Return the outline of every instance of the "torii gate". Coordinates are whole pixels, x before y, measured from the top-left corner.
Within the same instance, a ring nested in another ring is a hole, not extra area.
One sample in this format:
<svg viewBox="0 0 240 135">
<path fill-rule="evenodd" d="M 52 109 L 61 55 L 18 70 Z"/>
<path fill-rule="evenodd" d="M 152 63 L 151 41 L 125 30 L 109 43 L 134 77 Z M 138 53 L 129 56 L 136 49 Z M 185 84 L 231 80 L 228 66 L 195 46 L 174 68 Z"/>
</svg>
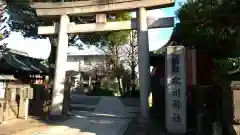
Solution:
<svg viewBox="0 0 240 135">
<path fill-rule="evenodd" d="M 64 65 L 66 64 L 68 45 L 68 34 L 73 33 L 81 33 L 101 31 L 115 31 L 122 30 L 137 29 L 137 34 L 139 65 L 140 92 L 141 106 L 141 116 L 144 118 L 148 118 L 148 96 L 150 83 L 149 62 L 148 30 L 148 29 L 153 28 L 174 27 L 174 17 L 158 19 L 154 18 L 147 18 L 147 9 L 151 9 L 169 7 L 174 5 L 174 0 L 109 0 L 89 0 L 85 1 L 66 2 L 56 3 L 34 3 L 33 6 L 36 10 L 38 16 L 50 17 L 57 16 L 60 20 L 59 25 L 47 26 L 40 26 L 38 29 L 38 33 L 43 35 L 58 34 L 58 41 L 56 63 L 55 74 L 54 78 L 53 91 L 52 105 L 51 112 L 52 115 L 61 115 L 62 111 L 63 95 L 65 75 L 65 70 Z M 137 16 L 136 20 L 127 21 L 109 22 L 106 21 L 106 13 L 113 11 L 137 11 Z M 68 15 L 82 15 L 84 14 L 96 14 L 96 23 L 80 24 L 70 23 Z"/>
</svg>

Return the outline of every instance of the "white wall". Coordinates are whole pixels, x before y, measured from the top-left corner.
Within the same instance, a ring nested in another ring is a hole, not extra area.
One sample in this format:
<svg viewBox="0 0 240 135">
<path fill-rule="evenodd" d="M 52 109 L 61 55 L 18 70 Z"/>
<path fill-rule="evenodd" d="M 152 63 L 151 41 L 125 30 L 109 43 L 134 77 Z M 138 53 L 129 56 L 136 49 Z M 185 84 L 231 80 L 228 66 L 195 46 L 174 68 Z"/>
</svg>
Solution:
<svg viewBox="0 0 240 135">
<path fill-rule="evenodd" d="M 99 64 L 104 63 L 105 59 L 105 56 L 99 55 L 101 56 L 95 55 L 97 56 L 90 56 L 74 55 L 76 56 L 72 55 L 70 55 L 67 57 L 67 61 L 66 70 L 73 70 L 78 71 L 80 68 L 80 70 L 84 70 L 84 67 L 88 67 L 87 66 L 86 64 L 88 63 L 84 63 L 84 58 L 88 58 L 88 59 L 90 62 L 91 66 L 95 66 Z"/>
</svg>

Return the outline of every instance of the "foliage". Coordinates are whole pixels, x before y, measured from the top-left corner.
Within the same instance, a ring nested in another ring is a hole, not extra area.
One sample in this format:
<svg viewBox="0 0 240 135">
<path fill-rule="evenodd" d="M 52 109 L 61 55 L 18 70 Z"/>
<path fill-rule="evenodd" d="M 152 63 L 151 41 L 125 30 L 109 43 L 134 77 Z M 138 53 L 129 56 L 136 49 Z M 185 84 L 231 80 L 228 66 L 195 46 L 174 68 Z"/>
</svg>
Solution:
<svg viewBox="0 0 240 135">
<path fill-rule="evenodd" d="M 222 125 L 228 124 L 232 122 L 232 91 L 230 87 L 231 78 L 230 75 L 234 73 L 239 72 L 240 59 L 239 50 L 240 22 L 238 19 L 240 16 L 240 0 L 191 0 L 180 9 L 177 14 L 180 21 L 175 30 L 176 34 L 176 40 L 180 43 L 184 45 L 196 48 L 212 55 L 214 68 L 213 69 L 213 74 L 212 78 L 213 84 L 213 89 L 217 89 L 223 98 L 221 100 L 221 119 Z M 214 109 L 217 113 L 219 103 L 215 102 L 214 105 L 216 109 Z"/>
<path fill-rule="evenodd" d="M 6 39 L 4 38 L 8 38 L 10 32 L 7 30 L 6 22 L 7 18 L 4 14 L 5 9 L 5 5 L 3 4 L 1 4 L 0 7 L 0 32 L 1 30 L 0 35 L 0 41 Z M 1 45 L 0 43 L 0 59 L 3 54 L 4 53 L 7 51 L 7 45 L 6 43 L 2 43 Z"/>
<path fill-rule="evenodd" d="M 90 33 L 85 35 L 81 35 L 81 40 L 82 38 L 83 42 L 90 44 L 96 44 L 100 43 L 101 46 L 108 46 L 106 47 L 110 50 L 114 50 L 116 46 L 122 45 L 128 43 L 129 39 L 130 30 L 126 30 L 124 31 L 120 31 L 102 32 L 98 32 Z M 113 13 L 108 15 L 107 18 L 108 21 L 117 21 L 130 20 L 131 18 L 130 13 L 126 12 L 121 12 L 117 13 Z"/>
<path fill-rule="evenodd" d="M 24 36 L 35 38 L 39 38 L 40 37 L 37 33 L 37 28 L 39 25 L 43 25 L 47 23 L 54 23 L 53 21 L 51 22 L 43 22 L 39 20 L 38 19 L 35 11 L 32 7 L 31 9 L 31 5 L 30 1 L 18 2 L 20 1 L 12 0 L 6 0 L 7 6 L 7 11 L 10 17 L 8 23 L 12 31 L 18 31 L 22 32 Z M 81 44 L 76 44 L 76 41 L 80 39 L 84 42 L 89 44 L 98 45 L 100 44 L 102 46 L 107 46 L 107 50 L 114 50 L 116 46 L 118 46 L 126 43 L 128 40 L 129 31 L 117 31 L 113 32 L 102 32 L 92 33 L 84 35 L 79 34 L 77 35 L 70 35 L 69 37 L 70 45 L 74 45 L 79 46 L 80 50 L 81 48 Z M 114 21 L 127 20 L 131 19 L 130 14 L 128 13 L 114 13 L 108 15 L 108 21 Z M 91 23 L 95 21 L 94 16 L 86 17 L 79 16 L 75 16 L 70 18 L 71 21 L 75 21 L 77 23 Z M 56 50 L 54 46 L 56 46 L 57 42 L 57 36 L 53 35 L 50 36 L 48 36 L 52 45 L 52 49 L 49 62 L 50 61 L 55 61 L 55 54 L 54 50 Z M 50 2 L 48 1 L 44 1 L 44 0 L 41 2 Z M 53 1 L 56 2 L 60 2 L 57 0 Z"/>
<path fill-rule="evenodd" d="M 131 82 L 132 92 L 135 92 L 136 88 L 137 75 L 136 68 L 138 64 L 138 53 L 137 36 L 137 32 L 136 30 L 132 30 L 130 36 L 128 46 L 124 47 L 126 48 L 125 51 L 127 51 L 123 54 L 125 55 L 124 60 L 128 67 L 129 65 L 131 73 L 130 78 L 131 76 Z"/>
<path fill-rule="evenodd" d="M 31 9 L 30 1 L 18 2 L 20 1 L 12 0 L 6 0 L 7 7 L 7 13 L 8 13 L 10 18 L 9 19 L 8 23 L 12 31 L 18 31 L 22 32 L 24 36 L 31 37 L 39 37 L 37 33 L 37 26 L 41 25 L 40 24 L 36 17 L 36 13 L 34 9 L 32 7 Z"/>
<path fill-rule="evenodd" d="M 126 31 L 121 31 L 101 32 L 97 32 L 79 36 L 83 42 L 90 44 L 94 44 L 104 48 L 105 51 L 108 57 L 107 58 L 107 65 L 112 66 L 112 70 L 108 76 L 106 80 L 107 80 L 107 87 L 110 87 L 110 85 L 114 85 L 118 87 L 113 89 L 118 89 L 122 96 L 124 94 L 123 90 L 126 88 L 127 82 L 130 82 L 129 78 L 127 81 L 126 76 L 128 74 L 126 69 L 124 69 L 122 62 L 120 58 L 120 50 L 121 46 L 129 43 L 129 36 L 131 31 L 129 30 L 124 30 Z M 117 13 L 107 15 L 108 21 L 117 21 L 130 20 L 131 18 L 130 13 L 126 13 L 121 12 Z M 118 81 L 118 85 L 115 85 L 115 82 L 111 81 L 114 80 L 116 77 Z M 121 80 L 123 81 L 121 83 L 120 79 Z M 120 86 L 123 85 L 123 87 Z"/>
<path fill-rule="evenodd" d="M 135 30 L 131 31 L 131 32 L 128 45 L 125 50 L 127 52 L 123 53 L 128 57 L 126 60 L 127 64 L 132 68 L 135 68 L 138 64 L 138 51 L 137 36 L 137 32 L 138 31 Z"/>
<path fill-rule="evenodd" d="M 51 22 L 42 22 L 37 18 L 35 10 L 32 7 L 31 9 L 31 5 L 30 1 L 21 2 L 13 0 L 7 0 L 7 10 L 10 16 L 10 19 L 9 24 L 11 28 L 11 30 L 16 31 L 21 31 L 24 35 L 25 36 L 37 38 L 41 37 L 37 34 L 37 28 L 39 25 L 43 25 L 47 23 L 54 23 L 53 21 Z M 76 40 L 77 40 L 81 39 L 84 43 L 96 45 L 107 48 L 106 52 L 110 54 L 113 58 L 114 67 L 116 67 L 115 71 L 116 70 L 120 69 L 119 65 L 118 50 L 120 45 L 123 45 L 128 43 L 129 38 L 130 30 L 126 30 L 128 31 L 123 31 L 101 32 L 96 32 L 83 35 L 79 34 L 75 35 L 69 35 L 70 45 L 76 45 L 80 47 L 78 48 L 81 48 L 81 44 L 75 44 Z M 117 13 L 112 13 L 107 15 L 107 20 L 110 21 L 115 21 L 130 20 L 131 18 L 130 13 L 126 12 L 121 12 Z M 78 23 L 91 23 L 95 22 L 95 17 L 93 16 L 83 16 L 85 17 L 79 16 L 73 16 L 75 17 L 70 17 L 70 20 L 75 22 Z M 56 46 L 57 40 L 56 36 L 49 36 L 52 46 Z M 52 49 L 49 62 L 50 61 L 55 61 L 55 57 L 54 59 L 55 54 L 54 49 L 56 47 L 52 47 Z M 48 1 L 43 0 L 41 1 L 44 2 L 50 2 L 47 0 Z M 59 2 L 57 0 L 53 2 Z"/>
<path fill-rule="evenodd" d="M 14 0 L 6 0 L 7 4 L 8 12 L 10 15 L 10 19 L 9 24 L 12 30 L 15 31 L 20 31 L 26 36 L 35 37 L 39 37 L 37 33 L 37 28 L 39 25 L 43 25 L 44 23 L 37 19 L 36 13 L 34 9 L 30 7 L 32 6 L 31 5 L 30 1 L 19 2 Z M 80 36 L 74 35 L 70 35 L 70 39 L 71 41 L 77 38 L 76 37 L 76 36 L 80 38 L 83 42 L 96 45 L 97 43 L 101 42 L 102 45 L 107 45 L 112 44 L 110 45 L 117 44 L 122 44 L 126 43 L 128 34 L 129 32 L 122 31 L 120 32 L 107 32 L 101 33 L 103 32 L 96 33 L 92 33 L 84 35 L 78 35 Z M 129 13 L 116 13 L 112 14 L 108 14 L 108 21 L 112 21 L 127 20 L 131 19 Z M 94 17 L 80 17 L 76 16 L 78 17 L 72 17 L 70 18 L 72 21 L 84 23 L 88 23 L 94 21 Z M 51 2 L 50 0 L 45 1 L 41 0 L 43 2 Z M 52 2 L 57 2 L 62 1 L 60 0 L 56 0 Z"/>
<path fill-rule="evenodd" d="M 215 83 L 221 85 L 222 88 L 226 88 L 229 84 L 229 74 L 239 72 L 240 58 L 239 51 L 239 46 L 240 26 L 239 28 L 240 21 L 236 18 L 240 18 L 240 1 L 238 0 L 189 0 L 186 4 L 181 7 L 177 13 L 180 23 L 176 25 L 175 30 L 175 39 L 177 42 L 186 46 L 194 47 L 199 50 L 204 51 L 211 54 L 213 58 L 213 62 L 214 66 L 213 72 L 214 74 L 212 78 Z"/>
<path fill-rule="evenodd" d="M 102 86 L 110 90 L 117 91 L 122 95 L 120 96 L 124 96 L 126 92 L 125 90 L 128 90 L 128 87 L 131 81 L 131 76 L 129 71 L 125 69 L 122 62 L 117 66 L 118 67 L 113 68 L 109 74 L 104 78 L 103 79 L 101 83 L 102 83 Z M 116 80 L 117 78 L 117 82 Z"/>
<path fill-rule="evenodd" d="M 24 36 L 36 38 L 37 38 L 41 37 L 37 34 L 37 28 L 39 25 L 43 25 L 47 23 L 54 23 L 53 21 L 51 22 L 41 22 L 41 21 L 37 19 L 37 16 L 35 11 L 32 7 L 31 9 L 31 5 L 30 1 L 18 2 L 20 1 L 10 0 L 6 0 L 7 4 L 7 11 L 10 16 L 9 22 L 8 22 L 10 27 L 12 31 L 18 31 L 22 32 Z M 113 52 L 113 50 L 117 50 L 117 46 L 127 43 L 128 39 L 128 36 L 130 31 L 115 31 L 113 32 L 97 32 L 84 35 L 79 34 L 77 35 L 70 35 L 69 37 L 70 45 L 74 45 L 79 47 L 81 49 L 82 44 L 76 44 L 76 41 L 80 39 L 81 40 L 86 43 L 96 45 L 101 45 L 101 47 L 105 46 L 107 48 L 108 52 Z M 129 13 L 114 13 L 108 15 L 108 21 L 116 21 L 127 20 L 131 19 L 131 17 Z M 91 23 L 95 21 L 94 16 L 90 16 L 84 17 L 75 16 L 70 18 L 71 21 L 75 21 L 77 23 Z M 52 45 L 52 49 L 49 62 L 54 62 L 55 60 L 55 47 L 57 43 L 57 36 L 53 35 L 49 35 L 51 36 L 48 36 Z M 59 2 L 60 1 L 56 0 L 55 2 Z M 42 1 L 45 2 L 50 2 L 48 1 Z"/>
<path fill-rule="evenodd" d="M 177 34 L 178 38 L 178 41 L 185 45 L 189 46 L 193 46 L 207 51 L 215 55 L 222 56 L 227 56 L 232 55 L 231 51 L 236 47 L 236 40 L 239 34 L 238 27 L 239 22 L 236 18 L 240 17 L 240 11 L 238 7 L 240 6 L 240 1 L 236 0 L 228 1 L 230 0 L 220 0 L 216 1 L 208 0 L 189 0 L 188 3 L 182 6 L 177 13 L 178 19 L 179 17 L 180 23 L 176 27 Z"/>
</svg>

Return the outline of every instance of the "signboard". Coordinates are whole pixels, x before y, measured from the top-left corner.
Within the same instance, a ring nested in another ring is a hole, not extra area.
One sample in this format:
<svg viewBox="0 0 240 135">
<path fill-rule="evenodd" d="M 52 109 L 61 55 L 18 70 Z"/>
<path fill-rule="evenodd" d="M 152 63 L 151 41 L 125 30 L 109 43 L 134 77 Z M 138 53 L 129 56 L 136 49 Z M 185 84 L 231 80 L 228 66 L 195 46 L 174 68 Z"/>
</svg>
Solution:
<svg viewBox="0 0 240 135">
<path fill-rule="evenodd" d="M 0 82 L 0 99 L 3 99 L 5 97 L 5 93 L 6 85 L 4 82 Z"/>
<path fill-rule="evenodd" d="M 24 88 L 22 92 L 23 92 L 24 98 L 25 99 L 33 99 L 33 88 Z"/>
<path fill-rule="evenodd" d="M 185 48 L 182 46 L 170 46 L 165 49 L 167 49 L 166 54 L 166 90 L 165 94 L 166 106 L 165 110 L 166 118 L 165 116 L 166 124 L 166 128 L 168 132 L 177 133 L 186 133 L 187 128 L 186 109 L 187 98 L 186 97 L 186 77 L 185 56 Z"/>
</svg>

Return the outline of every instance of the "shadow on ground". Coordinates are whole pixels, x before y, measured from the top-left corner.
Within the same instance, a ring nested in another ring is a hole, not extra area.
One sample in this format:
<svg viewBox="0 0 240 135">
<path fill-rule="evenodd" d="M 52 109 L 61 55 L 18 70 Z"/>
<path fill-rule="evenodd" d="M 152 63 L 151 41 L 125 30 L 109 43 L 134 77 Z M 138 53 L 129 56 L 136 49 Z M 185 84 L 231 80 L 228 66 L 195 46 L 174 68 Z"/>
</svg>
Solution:
<svg viewBox="0 0 240 135">
<path fill-rule="evenodd" d="M 37 119 L 44 125 L 42 129 L 30 130 L 32 129 L 20 131 L 14 135 L 54 135 L 120 135 L 124 133 L 132 120 L 138 118 L 139 108 L 139 99 L 135 98 L 136 99 L 130 99 L 126 98 L 126 100 L 115 97 L 87 97 L 83 98 L 81 96 L 74 99 L 76 100 L 80 98 L 84 101 L 77 102 L 73 101 L 75 103 L 81 103 L 93 105 L 97 104 L 95 108 L 87 110 L 83 108 L 72 108 L 72 112 L 73 116 L 62 117 L 57 120 L 53 120 L 47 121 L 49 120 Z"/>
</svg>

